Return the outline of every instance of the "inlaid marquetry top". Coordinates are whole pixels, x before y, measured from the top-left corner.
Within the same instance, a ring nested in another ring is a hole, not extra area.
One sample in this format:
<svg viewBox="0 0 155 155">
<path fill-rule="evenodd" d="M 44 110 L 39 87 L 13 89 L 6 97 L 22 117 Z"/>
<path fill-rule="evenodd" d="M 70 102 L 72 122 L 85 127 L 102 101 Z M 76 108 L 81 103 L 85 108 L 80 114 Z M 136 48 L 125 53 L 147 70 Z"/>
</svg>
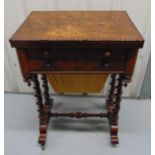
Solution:
<svg viewBox="0 0 155 155">
<path fill-rule="evenodd" d="M 125 11 L 32 11 L 25 21 L 11 38 L 10 41 L 13 47 L 21 43 L 28 43 L 36 41 L 42 42 L 63 41 L 92 41 L 113 42 L 125 42 L 129 41 L 130 42 L 137 43 L 141 47 L 144 41 L 143 38 L 134 25 L 129 17 Z"/>
</svg>

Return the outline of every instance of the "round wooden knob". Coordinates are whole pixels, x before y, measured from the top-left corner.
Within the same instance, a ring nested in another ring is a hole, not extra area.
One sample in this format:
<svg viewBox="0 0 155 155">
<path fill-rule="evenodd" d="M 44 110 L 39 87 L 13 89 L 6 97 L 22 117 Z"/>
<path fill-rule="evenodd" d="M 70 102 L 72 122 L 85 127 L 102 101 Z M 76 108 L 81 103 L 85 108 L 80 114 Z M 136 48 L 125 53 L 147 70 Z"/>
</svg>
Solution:
<svg viewBox="0 0 155 155">
<path fill-rule="evenodd" d="M 104 63 L 103 66 L 105 68 L 109 68 L 109 63 Z"/>
<path fill-rule="evenodd" d="M 48 68 L 52 66 L 50 63 L 46 63 L 45 65 L 47 69 Z"/>
<path fill-rule="evenodd" d="M 102 63 L 102 67 L 105 68 L 105 69 L 110 67 L 109 62 L 107 61 L 103 61 Z"/>
<path fill-rule="evenodd" d="M 49 52 L 48 51 L 44 51 L 44 53 L 43 53 L 45 58 L 48 58 L 49 56 Z"/>
<path fill-rule="evenodd" d="M 107 59 L 108 58 L 111 56 L 111 53 L 108 51 L 106 51 L 104 55 Z"/>
<path fill-rule="evenodd" d="M 44 64 L 46 65 L 44 65 L 46 69 L 50 69 L 52 66 L 52 64 L 48 62 L 46 63 Z"/>
</svg>

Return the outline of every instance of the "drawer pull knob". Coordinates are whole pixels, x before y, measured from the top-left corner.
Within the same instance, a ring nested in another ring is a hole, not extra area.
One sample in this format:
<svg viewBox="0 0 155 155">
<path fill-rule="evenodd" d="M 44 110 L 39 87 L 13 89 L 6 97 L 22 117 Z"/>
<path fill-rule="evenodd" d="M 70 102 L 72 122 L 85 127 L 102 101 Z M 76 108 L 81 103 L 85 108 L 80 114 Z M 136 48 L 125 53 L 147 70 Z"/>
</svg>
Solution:
<svg viewBox="0 0 155 155">
<path fill-rule="evenodd" d="M 110 66 L 108 61 L 103 61 L 102 63 L 102 67 L 108 69 Z"/>
<path fill-rule="evenodd" d="M 50 69 L 52 66 L 52 64 L 50 63 L 45 63 L 44 67 L 47 69 Z"/>
<path fill-rule="evenodd" d="M 45 60 L 44 67 L 45 69 L 49 69 L 53 66 L 52 65 L 50 61 L 50 55 L 48 51 L 44 51 L 43 55 Z"/>
<path fill-rule="evenodd" d="M 109 64 L 107 63 L 106 62 L 103 66 L 106 68 L 109 68 Z"/>
<path fill-rule="evenodd" d="M 51 65 L 52 64 L 48 63 L 47 62 L 46 67 L 50 67 Z"/>
<path fill-rule="evenodd" d="M 49 57 L 49 52 L 48 51 L 44 51 L 44 57 L 47 58 Z"/>
<path fill-rule="evenodd" d="M 112 55 L 111 54 L 108 50 L 107 53 L 106 51 L 104 55 L 107 59 L 108 58 Z"/>
</svg>

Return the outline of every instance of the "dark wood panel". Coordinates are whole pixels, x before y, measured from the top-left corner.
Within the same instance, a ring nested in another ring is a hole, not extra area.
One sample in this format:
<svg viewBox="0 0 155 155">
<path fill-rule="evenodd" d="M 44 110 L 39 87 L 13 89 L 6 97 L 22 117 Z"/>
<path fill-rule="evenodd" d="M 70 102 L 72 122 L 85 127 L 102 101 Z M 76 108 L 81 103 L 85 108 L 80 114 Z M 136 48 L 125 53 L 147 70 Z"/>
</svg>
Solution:
<svg viewBox="0 0 155 155">
<path fill-rule="evenodd" d="M 16 49 L 18 58 L 20 65 L 21 71 L 23 75 L 25 78 L 29 76 L 29 72 L 30 70 L 29 69 L 28 60 L 24 49 Z"/>
<path fill-rule="evenodd" d="M 124 70 L 125 66 L 125 61 L 109 61 L 103 62 L 105 61 L 89 60 L 54 60 L 47 63 L 43 61 L 33 60 L 29 60 L 28 62 L 31 71 L 43 70 L 60 71 L 105 71 L 119 71 Z"/>
<path fill-rule="evenodd" d="M 107 49 L 101 50 L 98 49 L 94 50 L 88 50 L 84 48 L 84 49 L 79 50 L 75 49 L 62 50 L 58 49 L 57 50 L 47 49 L 28 49 L 26 50 L 26 54 L 28 58 L 28 59 L 35 60 L 39 60 L 50 59 L 54 60 L 55 59 L 59 60 L 68 59 L 87 59 L 85 60 L 94 59 L 98 60 L 109 59 L 118 59 L 122 60 L 127 57 L 126 56 L 128 52 L 127 50 L 111 50 Z"/>
<path fill-rule="evenodd" d="M 128 53 L 128 51 L 118 50 L 113 51 L 109 50 L 101 51 L 89 51 L 85 50 L 81 51 L 60 51 L 62 50 L 55 51 L 48 49 L 41 49 L 37 50 L 31 49 L 29 49 L 25 51 L 27 56 L 28 62 L 31 69 L 32 70 L 49 70 L 68 71 L 74 71 L 74 70 L 78 71 L 82 70 L 83 71 L 91 71 L 95 70 L 100 71 L 98 70 L 113 71 L 120 71 L 124 70 L 126 64 L 126 60 Z"/>
<path fill-rule="evenodd" d="M 126 62 L 126 67 L 125 71 L 126 77 L 128 77 L 130 81 L 131 79 L 131 77 L 133 74 L 135 66 L 138 53 L 138 49 L 134 50 L 131 50 L 128 54 Z"/>
</svg>

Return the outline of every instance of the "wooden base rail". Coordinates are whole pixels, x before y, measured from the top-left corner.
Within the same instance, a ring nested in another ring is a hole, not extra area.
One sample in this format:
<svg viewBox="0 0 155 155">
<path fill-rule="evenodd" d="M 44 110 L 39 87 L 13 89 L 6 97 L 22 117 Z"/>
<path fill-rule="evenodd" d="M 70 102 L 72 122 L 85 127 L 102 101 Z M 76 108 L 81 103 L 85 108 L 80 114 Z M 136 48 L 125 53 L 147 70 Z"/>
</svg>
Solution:
<svg viewBox="0 0 155 155">
<path fill-rule="evenodd" d="M 92 113 L 82 112 L 78 112 L 72 113 L 74 112 L 68 113 L 62 113 L 54 112 L 56 113 L 53 112 L 49 115 L 52 117 L 66 117 L 77 118 L 81 119 L 80 118 L 95 117 L 99 117 L 103 118 L 104 117 L 108 117 L 108 114 L 106 113 Z"/>
</svg>

